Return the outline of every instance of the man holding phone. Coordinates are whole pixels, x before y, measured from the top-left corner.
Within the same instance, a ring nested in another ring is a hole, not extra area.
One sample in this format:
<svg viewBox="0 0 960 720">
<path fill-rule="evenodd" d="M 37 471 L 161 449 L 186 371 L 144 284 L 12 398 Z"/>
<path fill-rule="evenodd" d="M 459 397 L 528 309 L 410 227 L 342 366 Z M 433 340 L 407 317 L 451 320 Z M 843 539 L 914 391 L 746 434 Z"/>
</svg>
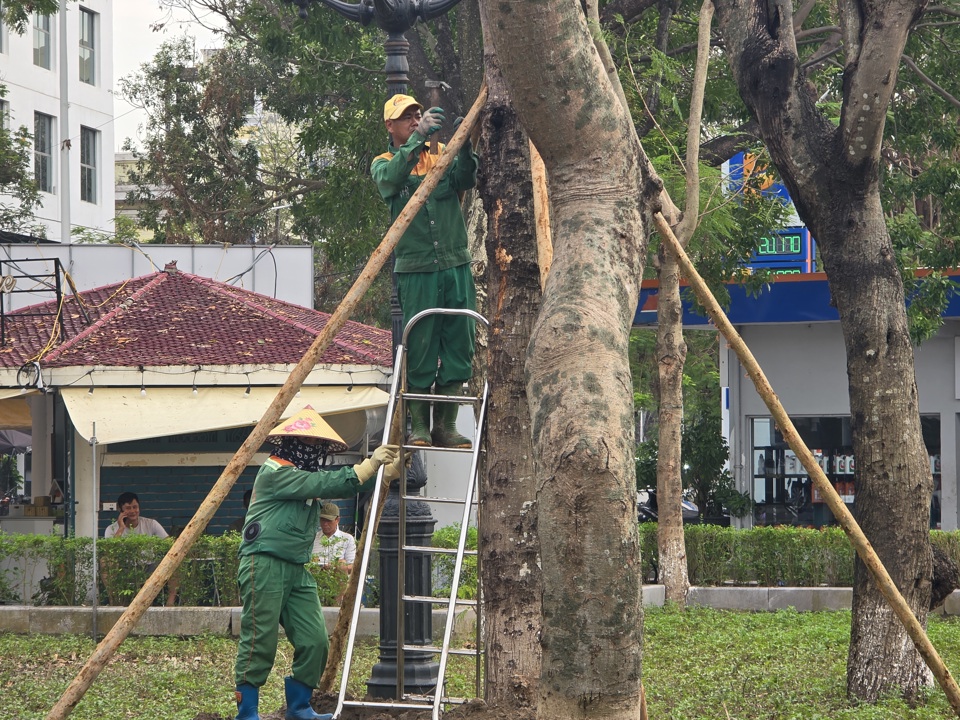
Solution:
<svg viewBox="0 0 960 720">
<path fill-rule="evenodd" d="M 135 493 L 127 491 L 121 494 L 117 501 L 117 507 L 120 514 L 117 520 L 106 529 L 104 534 L 105 538 L 120 537 L 127 533 L 137 535 L 146 535 L 164 538 L 168 537 L 168 534 L 159 522 L 140 515 L 139 497 Z"/>
<path fill-rule="evenodd" d="M 152 519 L 140 516 L 139 498 L 136 493 L 126 491 L 117 498 L 117 506 L 119 513 L 118 519 L 105 530 L 104 538 L 118 538 L 126 536 L 143 535 L 167 538 L 168 534 L 159 522 Z M 167 582 L 168 596 L 165 604 L 170 607 L 175 605 L 179 584 L 176 575 Z M 101 565 L 101 573 L 106 581 L 110 573 L 109 567 Z M 149 562 L 144 566 L 151 573 L 155 570 L 155 563 Z"/>
</svg>

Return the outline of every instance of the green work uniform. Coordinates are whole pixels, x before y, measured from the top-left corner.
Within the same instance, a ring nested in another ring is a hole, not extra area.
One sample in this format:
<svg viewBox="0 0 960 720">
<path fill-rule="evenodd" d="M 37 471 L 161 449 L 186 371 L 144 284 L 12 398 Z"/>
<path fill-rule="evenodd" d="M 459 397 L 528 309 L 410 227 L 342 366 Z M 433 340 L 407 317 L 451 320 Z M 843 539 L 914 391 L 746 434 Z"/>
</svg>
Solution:
<svg viewBox="0 0 960 720">
<path fill-rule="evenodd" d="M 467 245 L 467 235 L 458 193 L 476 186 L 478 159 L 466 143 L 397 244 L 395 268 L 398 278 L 398 296 L 403 314 L 404 326 L 417 313 L 429 308 L 476 309 L 475 290 L 470 266 L 471 258 Z M 442 386 L 470 379 L 475 341 L 475 321 L 470 317 L 435 315 L 419 321 L 408 337 L 407 380 L 411 387 L 430 388 L 435 381 Z M 375 158 L 371 166 L 371 173 L 383 198 L 389 204 L 392 220 L 396 219 L 427 174 L 441 156 L 430 152 L 425 139 L 416 131 L 401 148 L 390 147 L 387 152 Z"/>
<path fill-rule="evenodd" d="M 328 653 L 328 640 L 315 580 L 304 566 L 309 561 L 319 522 L 320 503 L 316 498 L 341 498 L 356 495 L 362 488 L 353 467 L 335 470 L 310 472 L 298 469 L 288 461 L 272 456 L 262 466 L 256 477 L 243 531 L 238 579 L 242 607 L 240 638 L 235 669 L 236 685 L 249 684 L 258 689 L 264 684 L 274 663 L 281 625 L 294 648 L 291 677 L 311 688 L 316 687 L 323 671 Z"/>
</svg>

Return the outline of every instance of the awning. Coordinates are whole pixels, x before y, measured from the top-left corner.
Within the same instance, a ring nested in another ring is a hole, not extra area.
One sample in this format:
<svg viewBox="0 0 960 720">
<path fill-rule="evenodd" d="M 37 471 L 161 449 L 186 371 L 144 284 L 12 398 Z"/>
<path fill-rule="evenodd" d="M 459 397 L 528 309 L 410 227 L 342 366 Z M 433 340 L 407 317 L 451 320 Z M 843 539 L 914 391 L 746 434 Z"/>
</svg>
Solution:
<svg viewBox="0 0 960 720">
<path fill-rule="evenodd" d="M 226 386 L 198 389 L 197 394 L 189 387 L 148 387 L 144 396 L 139 388 L 118 388 L 96 387 L 92 393 L 85 387 L 61 388 L 60 392 L 77 432 L 88 441 L 95 435 L 98 443 L 106 444 L 173 435 L 256 425 L 280 389 L 272 387 L 251 387 L 248 395 L 246 386 Z M 309 404 L 323 416 L 351 413 L 365 414 L 365 410 L 386 406 L 389 394 L 377 388 L 366 386 L 301 387 L 300 397 L 295 397 L 281 416 L 285 418 Z"/>
<path fill-rule="evenodd" d="M 32 427 L 31 410 L 26 396 L 34 392 L 24 393 L 20 390 L 9 390 L 1 389 L 0 394 L 0 429 L 4 430 L 11 429 L 16 429 L 29 432 Z"/>
</svg>

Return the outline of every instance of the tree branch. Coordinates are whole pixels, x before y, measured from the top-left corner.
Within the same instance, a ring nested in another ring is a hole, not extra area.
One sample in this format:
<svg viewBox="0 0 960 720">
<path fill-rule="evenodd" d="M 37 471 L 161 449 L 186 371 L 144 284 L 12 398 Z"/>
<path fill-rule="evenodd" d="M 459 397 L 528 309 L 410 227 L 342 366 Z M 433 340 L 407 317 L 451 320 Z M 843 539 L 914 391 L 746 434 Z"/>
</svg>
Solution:
<svg viewBox="0 0 960 720">
<path fill-rule="evenodd" d="M 922 72 L 910 56 L 903 54 L 902 59 L 903 63 L 926 85 L 932 89 L 945 100 L 955 108 L 960 110 L 960 101 Z"/>
</svg>

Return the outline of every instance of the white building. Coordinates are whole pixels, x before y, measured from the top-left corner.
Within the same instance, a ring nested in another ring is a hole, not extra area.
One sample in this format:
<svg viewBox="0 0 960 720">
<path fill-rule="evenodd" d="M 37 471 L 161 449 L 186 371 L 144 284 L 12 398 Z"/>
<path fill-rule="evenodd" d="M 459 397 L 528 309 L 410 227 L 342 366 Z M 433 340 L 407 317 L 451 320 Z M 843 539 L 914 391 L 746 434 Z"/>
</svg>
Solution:
<svg viewBox="0 0 960 720">
<path fill-rule="evenodd" d="M 0 23 L 0 81 L 8 90 L 0 105 L 8 128 L 26 127 L 34 135 L 34 170 L 42 191 L 42 204 L 35 216 L 45 226 L 47 238 L 69 244 L 71 234 L 84 229 L 106 233 L 114 233 L 114 166 L 112 158 L 114 144 L 113 109 L 112 0 L 82 0 L 78 3 L 63 3 L 57 15 L 45 16 L 34 15 L 22 36 Z"/>
</svg>

